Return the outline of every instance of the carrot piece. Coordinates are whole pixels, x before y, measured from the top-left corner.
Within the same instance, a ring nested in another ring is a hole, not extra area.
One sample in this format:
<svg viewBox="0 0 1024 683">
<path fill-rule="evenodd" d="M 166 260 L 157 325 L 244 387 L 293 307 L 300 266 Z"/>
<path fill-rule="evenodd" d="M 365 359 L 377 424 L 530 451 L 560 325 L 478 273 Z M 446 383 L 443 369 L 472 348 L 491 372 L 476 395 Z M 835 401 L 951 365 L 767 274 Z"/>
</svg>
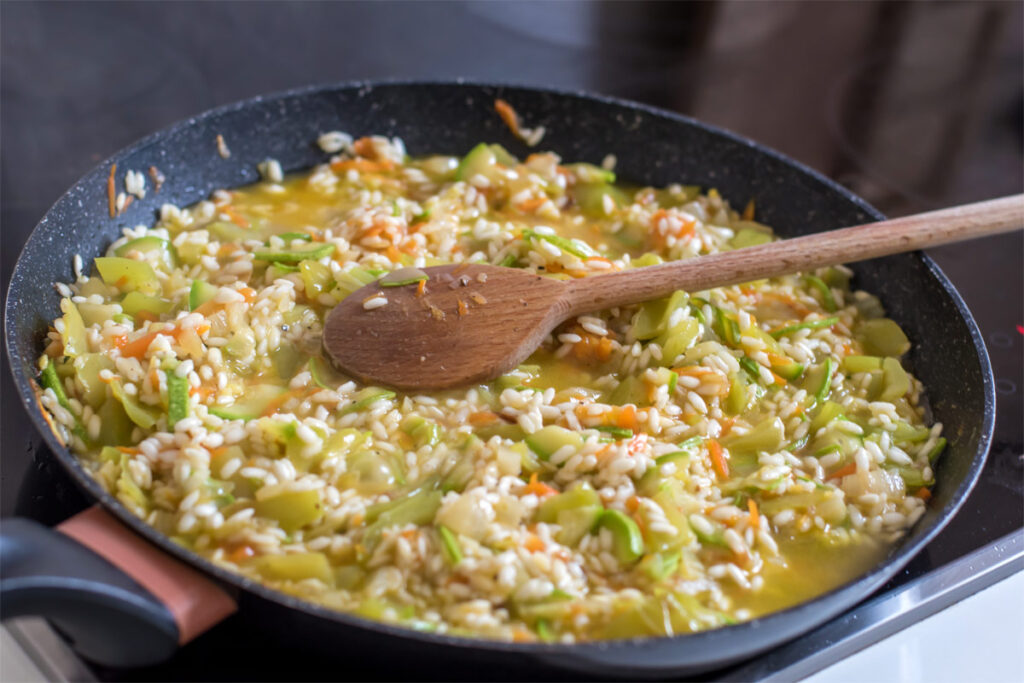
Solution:
<svg viewBox="0 0 1024 683">
<path fill-rule="evenodd" d="M 228 216 L 231 221 L 240 227 L 244 228 L 248 228 L 250 225 L 249 221 L 237 213 L 235 209 L 229 205 L 220 208 L 220 212 L 221 212 Z"/>
<path fill-rule="evenodd" d="M 633 512 L 639 509 L 640 505 L 639 499 L 635 495 L 629 497 L 626 502 L 626 507 L 628 511 Z"/>
<path fill-rule="evenodd" d="M 917 497 L 925 501 L 929 501 L 932 496 L 931 491 L 926 488 L 922 488 L 913 494 Z"/>
<path fill-rule="evenodd" d="M 711 457 L 713 466 L 716 472 L 721 478 L 725 479 L 729 478 L 729 471 L 728 464 L 724 457 L 722 448 L 718 441 L 710 438 L 707 442 L 708 446 L 708 450 Z"/>
<path fill-rule="evenodd" d="M 243 545 L 236 548 L 228 555 L 228 559 L 235 564 L 242 562 L 255 556 L 255 552 L 253 548 L 247 545 Z"/>
<path fill-rule="evenodd" d="M 619 413 L 616 419 L 617 426 L 635 431 L 637 426 L 636 409 L 633 405 L 629 404 L 620 409 Z"/>
<path fill-rule="evenodd" d="M 417 285 L 417 289 L 416 296 L 421 297 L 425 294 L 426 288 L 426 280 L 420 280 Z"/>
<path fill-rule="evenodd" d="M 117 166 L 116 162 L 111 167 L 107 182 L 107 191 L 109 215 L 111 217 L 115 217 L 116 213 L 116 196 L 115 177 Z"/>
<path fill-rule="evenodd" d="M 468 419 L 469 423 L 473 425 L 485 425 L 492 424 L 500 419 L 495 413 L 488 411 L 479 411 L 469 414 Z"/>
<path fill-rule="evenodd" d="M 149 347 L 158 334 L 164 333 L 165 329 L 159 331 L 149 332 L 141 337 L 130 342 L 126 341 L 123 345 L 119 344 L 122 356 L 127 357 L 142 358 Z"/>
<path fill-rule="evenodd" d="M 541 498 L 556 494 L 557 490 L 543 482 L 539 481 L 537 473 L 535 471 L 531 476 L 530 480 L 525 490 L 529 494 L 531 493 Z"/>
<path fill-rule="evenodd" d="M 523 546 L 530 552 L 537 552 L 545 549 L 545 544 L 540 538 L 533 534 L 530 534 Z"/>
<path fill-rule="evenodd" d="M 857 469 L 855 461 L 850 463 L 829 475 L 829 478 L 840 478 L 856 473 Z"/>
<path fill-rule="evenodd" d="M 517 208 L 525 212 L 533 212 L 541 206 L 547 201 L 547 197 L 537 197 L 525 200 L 519 203 Z"/>
<path fill-rule="evenodd" d="M 743 211 L 741 216 L 742 220 L 751 221 L 754 219 L 755 211 L 755 201 L 752 197 L 748 202 Z"/>
<path fill-rule="evenodd" d="M 747 503 L 749 514 L 749 523 L 752 528 L 760 528 L 760 517 L 757 503 L 752 498 L 748 498 Z"/>
<path fill-rule="evenodd" d="M 494 108 L 503 121 L 508 127 L 517 137 L 521 136 L 519 120 L 518 115 L 512 106 L 505 100 L 499 98 L 494 101 Z"/>
</svg>

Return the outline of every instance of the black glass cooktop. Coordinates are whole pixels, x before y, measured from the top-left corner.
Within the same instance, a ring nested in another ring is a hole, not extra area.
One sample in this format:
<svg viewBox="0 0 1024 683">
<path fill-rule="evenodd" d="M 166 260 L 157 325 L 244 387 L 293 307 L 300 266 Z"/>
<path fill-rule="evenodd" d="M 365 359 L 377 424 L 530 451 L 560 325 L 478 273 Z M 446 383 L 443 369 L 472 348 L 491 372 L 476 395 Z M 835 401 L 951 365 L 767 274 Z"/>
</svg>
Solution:
<svg viewBox="0 0 1024 683">
<path fill-rule="evenodd" d="M 636 99 L 689 114 L 760 140 L 834 177 L 892 216 L 1018 192 L 1024 188 L 1021 3 L 530 3 L 416 3 L 208 3 L 0 4 L 0 94 L 3 108 L 0 218 L 4 293 L 20 246 L 49 205 L 83 173 L 121 146 L 179 119 L 239 98 L 309 83 L 372 78 L 468 78 L 582 89 Z M 981 326 L 996 376 L 998 409 L 994 445 L 977 488 L 951 523 L 899 576 L 864 604 L 797 642 L 710 678 L 792 678 L 808 673 L 1006 574 L 1008 557 L 1020 563 L 1024 522 L 1024 282 L 1022 234 L 1014 234 L 930 252 L 958 288 Z M 234 616 L 186 647 L 167 665 L 143 671 L 87 670 L 102 680 L 417 679 L 539 678 L 543 672 L 459 668 L 451 662 L 396 662 L 384 652 L 357 653 L 327 661 L 264 641 L 258 627 Z M 4 357 L 0 473 L 0 511 L 55 523 L 87 504 L 30 429 L 14 393 Z"/>
</svg>

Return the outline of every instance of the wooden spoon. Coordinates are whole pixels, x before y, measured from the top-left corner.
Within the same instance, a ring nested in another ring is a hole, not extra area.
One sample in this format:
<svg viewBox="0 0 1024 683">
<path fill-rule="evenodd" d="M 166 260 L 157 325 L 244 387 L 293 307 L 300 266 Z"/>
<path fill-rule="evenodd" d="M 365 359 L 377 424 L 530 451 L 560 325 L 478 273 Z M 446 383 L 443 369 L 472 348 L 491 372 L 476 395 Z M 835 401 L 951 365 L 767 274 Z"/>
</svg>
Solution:
<svg viewBox="0 0 1024 683">
<path fill-rule="evenodd" d="M 385 288 L 379 281 L 354 292 L 328 313 L 322 344 L 336 368 L 365 382 L 405 389 L 441 389 L 485 381 L 507 372 L 528 357 L 559 323 L 581 314 L 659 298 L 681 289 L 694 292 L 996 234 L 1024 226 L 1024 194 L 932 212 L 836 230 L 680 261 L 566 281 L 552 279 L 518 269 L 488 265 L 445 265 L 422 269 L 429 277 L 420 293 L 419 283 Z"/>
</svg>

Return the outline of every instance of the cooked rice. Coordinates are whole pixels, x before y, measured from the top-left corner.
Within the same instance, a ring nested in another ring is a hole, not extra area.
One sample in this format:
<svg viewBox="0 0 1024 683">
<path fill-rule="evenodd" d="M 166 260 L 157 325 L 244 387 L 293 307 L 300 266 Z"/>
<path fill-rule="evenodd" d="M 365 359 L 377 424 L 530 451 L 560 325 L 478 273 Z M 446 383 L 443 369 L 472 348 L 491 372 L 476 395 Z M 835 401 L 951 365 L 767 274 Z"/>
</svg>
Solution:
<svg viewBox="0 0 1024 683">
<path fill-rule="evenodd" d="M 148 264 L 155 279 L 144 303 L 124 299 L 133 282 L 79 273 L 75 283 L 55 285 L 66 304 L 86 319 L 79 329 L 71 312 L 54 322 L 40 367 L 53 363 L 66 399 L 49 386 L 40 397 L 59 431 L 104 486 L 146 522 L 220 565 L 312 601 L 415 628 L 511 640 L 576 640 L 692 631 L 747 619 L 827 590 L 862 571 L 923 514 L 942 426 L 925 427 L 920 384 L 910 376 L 904 394 L 878 398 L 903 376 L 895 368 L 848 371 L 849 358 L 865 354 L 864 320 L 883 315 L 876 298 L 843 287 L 848 270 L 822 269 L 827 294 L 802 275 L 690 294 L 673 304 L 624 307 L 581 316 L 558 328 L 526 364 L 490 385 L 424 395 L 402 395 L 360 386 L 317 361 L 323 317 L 336 302 L 389 270 L 448 262 L 490 262 L 573 279 L 655 262 L 713 253 L 769 231 L 738 216 L 713 190 L 704 196 L 687 187 L 602 189 L 614 156 L 598 166 L 566 166 L 550 152 L 464 171 L 452 157 L 407 158 L 401 141 L 377 137 L 357 140 L 335 130 L 318 138 L 321 149 L 342 155 L 304 175 L 285 177 L 276 160 L 259 164 L 265 182 L 185 208 L 163 205 L 157 225 L 127 228 L 106 254 Z M 594 497 L 593 520 L 569 539 L 570 516 L 537 516 L 543 502 L 584 485 Z M 275 265 L 257 253 L 334 247 L 322 256 Z M 535 444 L 539 432 L 552 426 L 568 428 L 548 453 Z M 186 413 L 170 425 L 171 393 L 186 390 Z M 834 324 L 770 336 L 768 331 L 832 317 Z M 623 527 L 638 531 L 642 558 L 621 544 Z M 125 189 L 142 198 L 146 179 L 132 170 Z M 362 303 L 367 311 L 388 304 L 382 292 Z M 835 416 L 819 425 L 813 420 L 834 404 Z M 199 303 L 195 281 L 210 287 Z"/>
</svg>

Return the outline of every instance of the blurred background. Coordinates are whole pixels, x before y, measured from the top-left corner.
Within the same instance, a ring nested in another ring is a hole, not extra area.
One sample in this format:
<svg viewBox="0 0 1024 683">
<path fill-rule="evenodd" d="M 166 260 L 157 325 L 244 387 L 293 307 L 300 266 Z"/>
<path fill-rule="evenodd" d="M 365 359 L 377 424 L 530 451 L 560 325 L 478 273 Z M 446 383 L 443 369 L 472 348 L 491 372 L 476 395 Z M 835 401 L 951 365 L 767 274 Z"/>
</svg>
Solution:
<svg viewBox="0 0 1024 683">
<path fill-rule="evenodd" d="M 0 225 L 4 292 L 22 242 L 52 203 L 79 177 L 116 150 L 151 132 L 206 109 L 250 96 L 315 83 L 371 79 L 469 79 L 582 90 L 628 98 L 681 112 L 752 138 L 797 159 L 844 184 L 890 216 L 1021 192 L 1024 176 L 1024 2 L 864 2 L 534 2 L 44 3 L 0 2 Z M 996 438 L 986 473 L 995 488 L 1012 497 L 1000 507 L 1018 507 L 1024 485 L 1021 393 L 1024 382 L 1024 242 L 1018 233 L 931 252 L 968 302 L 984 333 L 995 369 L 999 406 Z M 26 481 L 51 465 L 37 454 L 38 439 L 26 430 L 6 366 L 0 379 L 4 394 L 0 512 L 6 515 L 44 498 Z M 1019 526 L 1020 510 L 1013 510 L 1009 527 Z"/>
</svg>

